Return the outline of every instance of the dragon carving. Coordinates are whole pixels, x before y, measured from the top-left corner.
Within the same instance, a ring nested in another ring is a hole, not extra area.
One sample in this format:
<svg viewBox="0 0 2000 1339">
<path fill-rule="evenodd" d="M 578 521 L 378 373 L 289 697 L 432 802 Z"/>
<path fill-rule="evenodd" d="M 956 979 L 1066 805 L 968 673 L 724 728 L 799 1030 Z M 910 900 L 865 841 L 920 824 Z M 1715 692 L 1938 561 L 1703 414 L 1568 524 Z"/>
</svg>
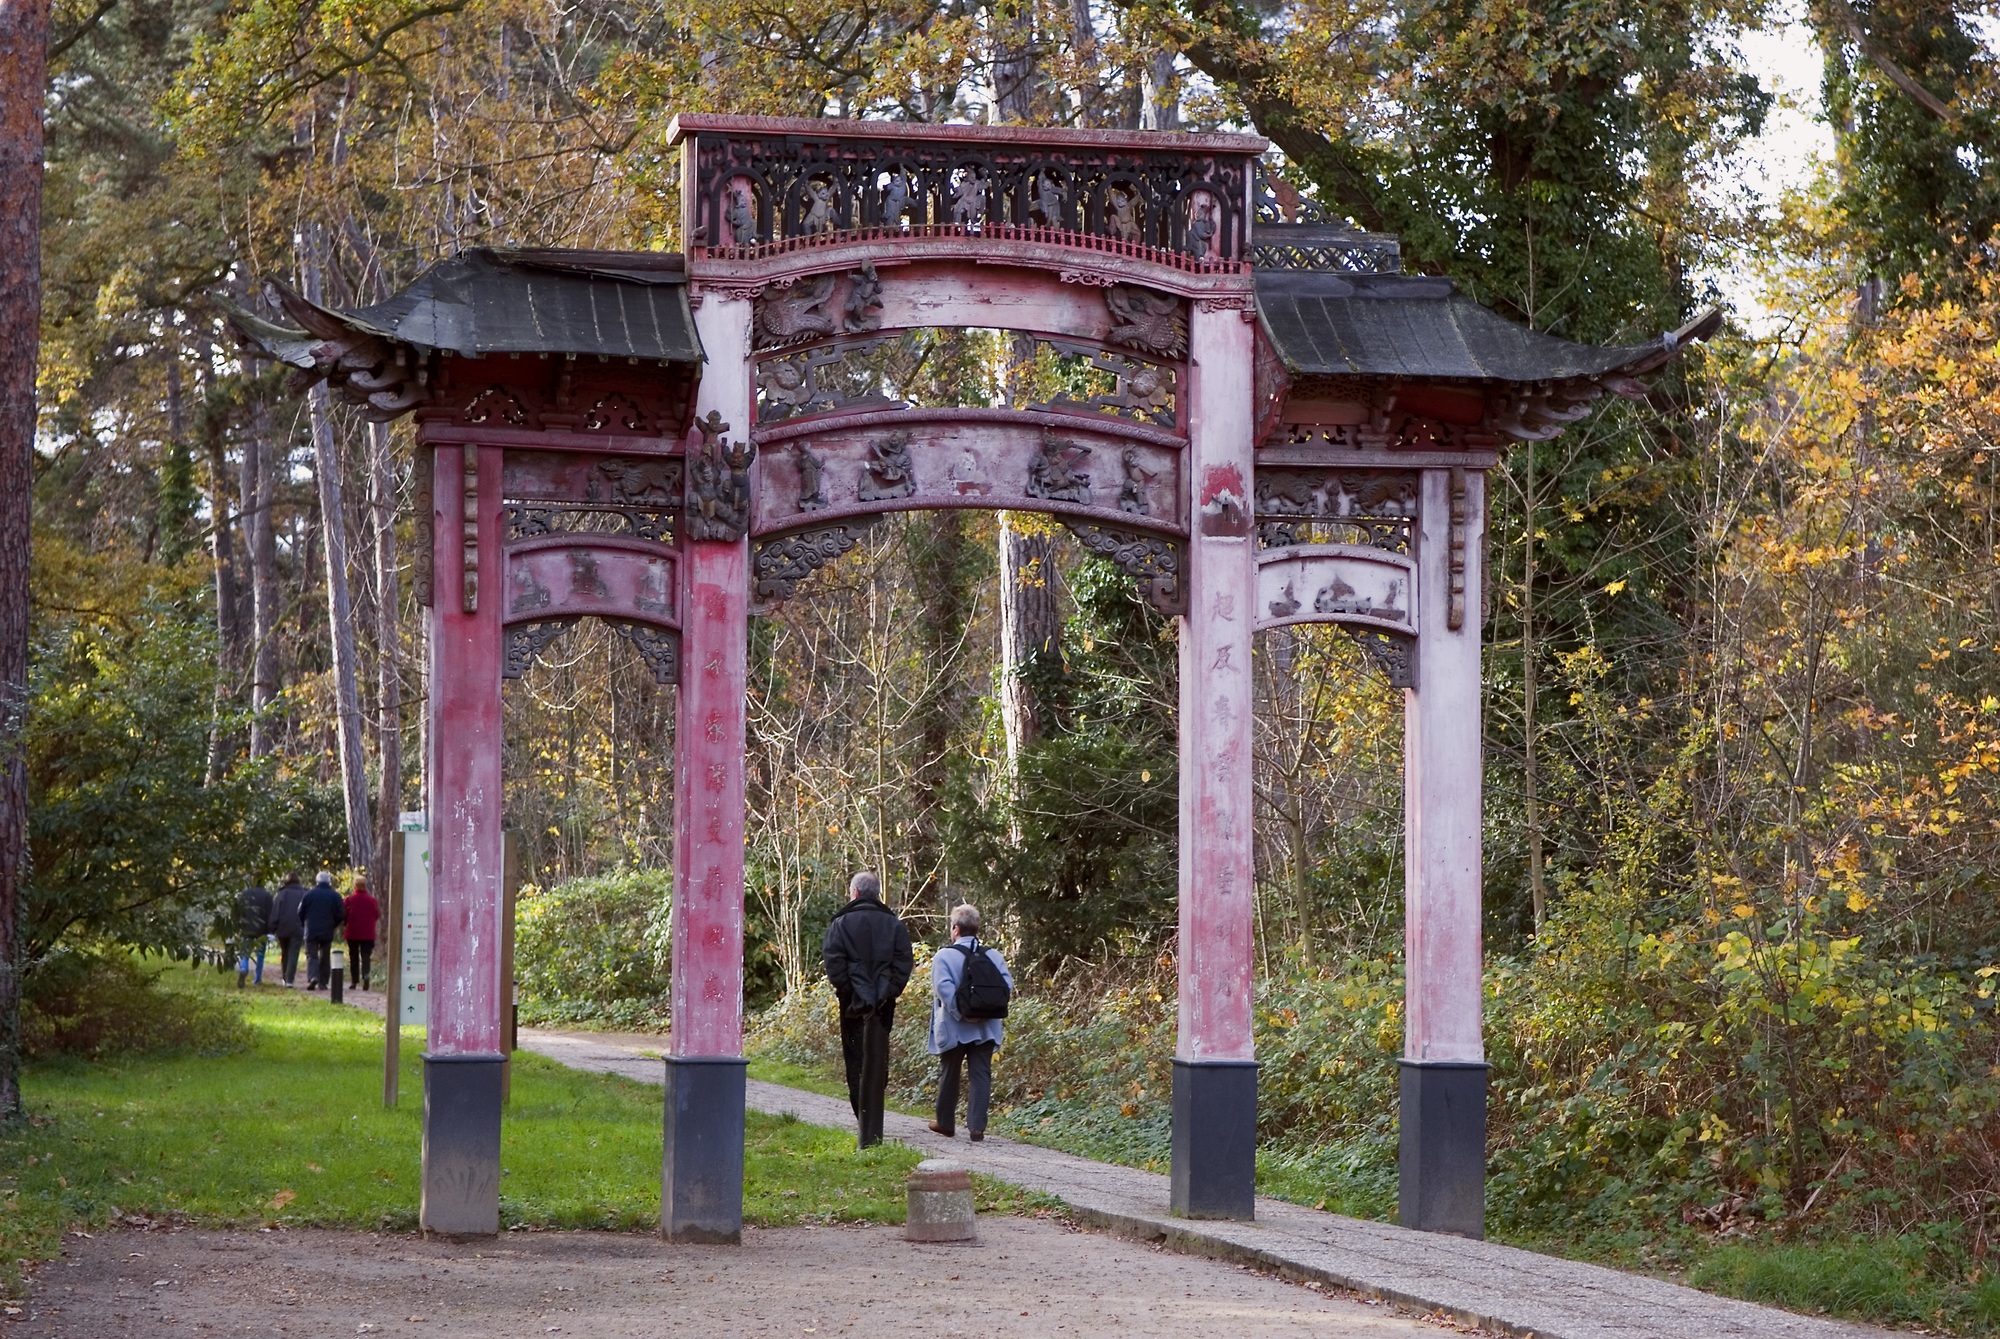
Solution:
<svg viewBox="0 0 2000 1339">
<path fill-rule="evenodd" d="M 1115 321 L 1107 336 L 1112 343 L 1171 359 L 1181 359 L 1187 354 L 1187 323 L 1180 298 L 1138 286 L 1119 284 L 1106 289 L 1106 302 Z"/>
<path fill-rule="evenodd" d="M 826 310 L 834 295 L 836 275 L 827 274 L 800 285 L 788 293 L 767 295 L 759 299 L 756 309 L 757 344 L 761 347 L 789 344 L 834 333 L 839 329 L 840 317 Z"/>
</svg>

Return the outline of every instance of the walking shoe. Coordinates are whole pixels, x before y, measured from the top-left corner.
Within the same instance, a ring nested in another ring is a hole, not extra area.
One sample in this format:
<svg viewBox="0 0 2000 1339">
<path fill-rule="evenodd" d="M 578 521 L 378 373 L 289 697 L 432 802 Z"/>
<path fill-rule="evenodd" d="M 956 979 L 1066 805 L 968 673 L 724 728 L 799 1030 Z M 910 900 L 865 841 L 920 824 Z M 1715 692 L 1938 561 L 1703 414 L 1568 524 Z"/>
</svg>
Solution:
<svg viewBox="0 0 2000 1339">
<path fill-rule="evenodd" d="M 971 1142 L 983 1142 L 985 1136 L 983 1130 L 973 1130 L 969 1132 L 969 1138 Z"/>
<path fill-rule="evenodd" d="M 937 1121 L 928 1122 L 928 1127 L 932 1132 L 940 1135 L 946 1138 L 955 1138 L 955 1129 L 941 1127 Z"/>
</svg>

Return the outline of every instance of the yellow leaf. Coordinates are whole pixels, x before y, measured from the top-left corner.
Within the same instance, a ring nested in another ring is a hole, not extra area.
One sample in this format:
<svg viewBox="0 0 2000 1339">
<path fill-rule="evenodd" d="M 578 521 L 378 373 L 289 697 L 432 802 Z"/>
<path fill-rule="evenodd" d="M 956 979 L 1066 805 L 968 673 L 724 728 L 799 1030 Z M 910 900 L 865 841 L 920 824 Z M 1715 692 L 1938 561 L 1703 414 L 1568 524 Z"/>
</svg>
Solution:
<svg viewBox="0 0 2000 1339">
<path fill-rule="evenodd" d="M 1853 890 L 1848 893 L 1846 901 L 1848 909 L 1853 912 L 1862 912 L 1868 910 L 1872 903 L 1870 899 L 1860 890 Z"/>
<path fill-rule="evenodd" d="M 1754 907 L 1747 903 L 1739 903 L 1731 908 L 1732 914 L 1740 919 L 1750 919 L 1755 913 Z"/>
<path fill-rule="evenodd" d="M 1614 596 L 1621 592 L 1627 586 L 1628 582 L 1624 579 L 1620 579 L 1608 583 L 1604 588 L 1605 593 Z"/>
</svg>

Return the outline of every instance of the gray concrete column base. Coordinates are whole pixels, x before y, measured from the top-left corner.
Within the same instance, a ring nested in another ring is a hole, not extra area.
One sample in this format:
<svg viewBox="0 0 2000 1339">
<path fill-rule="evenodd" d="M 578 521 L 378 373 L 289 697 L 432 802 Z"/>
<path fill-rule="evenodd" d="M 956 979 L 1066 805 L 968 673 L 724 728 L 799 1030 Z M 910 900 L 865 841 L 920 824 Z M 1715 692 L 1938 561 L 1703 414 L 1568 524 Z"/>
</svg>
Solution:
<svg viewBox="0 0 2000 1339">
<path fill-rule="evenodd" d="M 672 1057 L 665 1057 L 664 1146 L 660 1234 L 676 1242 L 739 1244 L 742 1232 L 747 1060 L 740 1057 Z"/>
<path fill-rule="evenodd" d="M 1186 1061 L 1176 1058 L 1173 1065 L 1170 1201 L 1173 1214 L 1185 1218 L 1251 1220 L 1254 1215 L 1258 1064 L 1253 1061 Z"/>
<path fill-rule="evenodd" d="M 1489 1066 L 1476 1062 L 1431 1062 L 1402 1060 L 1400 1082 L 1399 1221 L 1403 1227 L 1483 1239 L 1487 1077 Z"/>
<path fill-rule="evenodd" d="M 423 1231 L 455 1236 L 493 1235 L 499 1231 L 499 1199 L 503 1055 L 496 1053 L 438 1055 L 425 1052 L 420 1224 Z"/>
</svg>

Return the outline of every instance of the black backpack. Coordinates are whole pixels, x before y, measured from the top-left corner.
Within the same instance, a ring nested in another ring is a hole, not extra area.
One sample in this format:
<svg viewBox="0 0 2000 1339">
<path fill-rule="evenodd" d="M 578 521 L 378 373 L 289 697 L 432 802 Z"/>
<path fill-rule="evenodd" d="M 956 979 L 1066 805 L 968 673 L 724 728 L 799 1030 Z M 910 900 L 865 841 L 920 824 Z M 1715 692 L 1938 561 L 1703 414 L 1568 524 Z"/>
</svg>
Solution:
<svg viewBox="0 0 2000 1339">
<path fill-rule="evenodd" d="M 976 940 L 970 945 L 961 943 L 949 946 L 964 954 L 967 960 L 956 991 L 955 1006 L 960 1019 L 966 1021 L 1004 1019 L 1007 1015 L 1012 992 L 998 967 L 983 948 L 976 948 Z"/>
</svg>

